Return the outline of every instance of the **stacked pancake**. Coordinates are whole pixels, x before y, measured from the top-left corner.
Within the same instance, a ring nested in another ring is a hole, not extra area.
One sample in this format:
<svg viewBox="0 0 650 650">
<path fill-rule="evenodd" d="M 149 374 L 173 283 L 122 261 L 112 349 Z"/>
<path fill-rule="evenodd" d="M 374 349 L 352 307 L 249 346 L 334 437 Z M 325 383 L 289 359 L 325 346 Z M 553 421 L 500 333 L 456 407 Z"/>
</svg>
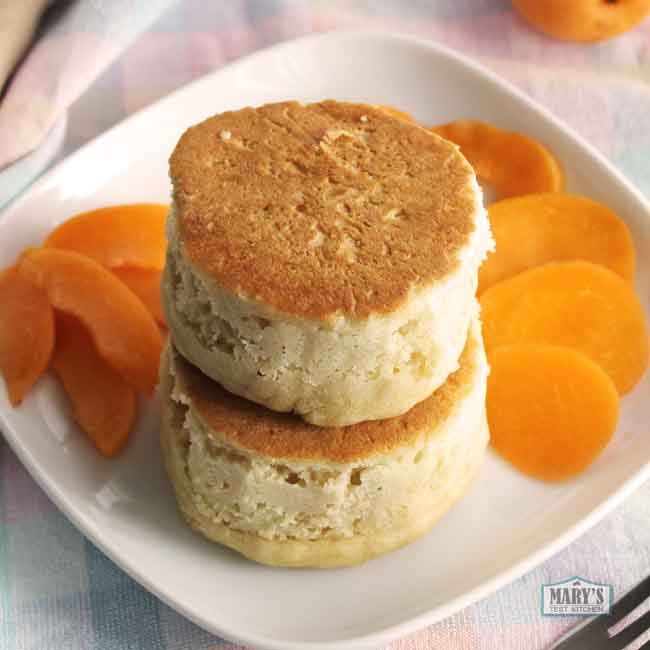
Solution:
<svg viewBox="0 0 650 650">
<path fill-rule="evenodd" d="M 329 101 L 309 105 L 287 102 L 220 114 L 186 131 L 169 161 L 174 198 L 168 221 L 169 249 L 163 285 L 163 300 L 171 337 L 161 365 L 162 447 L 181 511 L 193 528 L 255 560 L 273 565 L 326 567 L 355 564 L 405 544 L 422 534 L 461 496 L 479 469 L 488 438 L 484 401 L 488 369 L 481 338 L 475 295 L 478 269 L 492 242 L 474 173 L 454 145 L 413 124 L 404 123 L 370 106 Z"/>
</svg>

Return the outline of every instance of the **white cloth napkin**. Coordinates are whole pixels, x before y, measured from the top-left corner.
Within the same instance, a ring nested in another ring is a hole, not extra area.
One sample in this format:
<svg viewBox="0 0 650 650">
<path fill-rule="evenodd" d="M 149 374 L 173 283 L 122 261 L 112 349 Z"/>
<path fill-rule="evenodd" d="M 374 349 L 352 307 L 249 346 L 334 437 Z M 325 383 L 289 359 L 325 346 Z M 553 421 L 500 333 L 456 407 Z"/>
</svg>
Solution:
<svg viewBox="0 0 650 650">
<path fill-rule="evenodd" d="M 107 66 L 143 31 L 164 11 L 173 4 L 175 0 L 82 0 L 50 3 L 42 28 L 37 29 L 38 21 L 48 0 L 0 0 L 0 87 L 4 84 L 17 62 L 20 61 L 0 100 L 0 170 L 38 147 L 57 120 Z M 19 61 L 36 30 L 37 40 L 31 44 L 24 59 Z"/>
</svg>

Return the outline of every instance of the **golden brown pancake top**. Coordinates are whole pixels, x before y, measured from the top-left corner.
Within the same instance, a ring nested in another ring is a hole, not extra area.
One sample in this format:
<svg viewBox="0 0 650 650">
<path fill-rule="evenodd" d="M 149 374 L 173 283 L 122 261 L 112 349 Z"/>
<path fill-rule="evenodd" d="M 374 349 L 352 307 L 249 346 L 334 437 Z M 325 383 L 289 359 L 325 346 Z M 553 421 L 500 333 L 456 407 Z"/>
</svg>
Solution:
<svg viewBox="0 0 650 650">
<path fill-rule="evenodd" d="M 176 388 L 190 400 L 192 408 L 217 439 L 252 453 L 277 459 L 346 463 L 389 451 L 405 445 L 413 444 L 417 439 L 434 431 L 450 414 L 452 410 L 473 386 L 478 368 L 478 330 L 472 327 L 464 350 L 459 361 L 459 369 L 448 377 L 446 382 L 428 398 L 414 406 L 404 415 L 382 420 L 368 421 L 344 427 L 322 427 L 309 424 L 296 415 L 275 412 L 231 394 L 188 362 L 169 345 L 163 356 L 163 373 L 170 370 L 164 364 L 171 364 L 176 380 Z"/>
<path fill-rule="evenodd" d="M 452 144 L 418 126 L 404 122 L 368 105 L 326 101 L 305 106 L 293 101 L 219 114 L 185 131 L 171 157 L 170 168 L 183 251 L 190 261 L 225 289 L 289 314 L 319 319 L 339 313 L 359 317 L 393 311 L 406 301 L 412 289 L 428 287 L 455 269 L 459 253 L 475 226 L 475 195 L 471 183 L 473 169 Z"/>
</svg>

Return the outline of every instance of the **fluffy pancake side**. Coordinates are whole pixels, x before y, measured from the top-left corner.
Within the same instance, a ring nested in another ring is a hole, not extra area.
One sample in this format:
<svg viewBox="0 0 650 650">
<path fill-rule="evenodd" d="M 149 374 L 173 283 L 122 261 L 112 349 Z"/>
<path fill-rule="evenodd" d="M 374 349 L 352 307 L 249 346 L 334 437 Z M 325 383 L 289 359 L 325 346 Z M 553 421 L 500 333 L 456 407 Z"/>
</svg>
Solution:
<svg viewBox="0 0 650 650">
<path fill-rule="evenodd" d="M 366 423 L 342 429 L 311 427 L 295 417 L 270 412 L 226 394 L 181 359 L 171 348 L 166 351 L 161 372 L 163 410 L 162 447 L 182 513 L 197 531 L 257 561 L 284 566 L 339 566 L 361 562 L 409 542 L 423 533 L 462 495 L 479 468 L 488 437 L 484 405 L 487 367 L 477 324 L 473 324 L 459 370 L 434 395 L 407 414 L 392 421 Z"/>
</svg>

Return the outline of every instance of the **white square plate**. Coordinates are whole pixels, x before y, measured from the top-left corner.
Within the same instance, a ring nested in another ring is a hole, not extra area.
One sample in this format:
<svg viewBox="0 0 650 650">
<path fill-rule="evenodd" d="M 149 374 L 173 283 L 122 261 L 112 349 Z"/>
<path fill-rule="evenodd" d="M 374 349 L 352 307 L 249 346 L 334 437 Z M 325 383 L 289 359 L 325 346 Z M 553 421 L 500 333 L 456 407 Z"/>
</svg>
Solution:
<svg viewBox="0 0 650 650">
<path fill-rule="evenodd" d="M 574 481 L 553 486 L 531 481 L 490 455 L 471 491 L 428 535 L 408 547 L 355 568 L 325 571 L 273 569 L 253 564 L 193 534 L 180 519 L 161 464 L 157 435 L 157 404 L 144 404 L 135 437 L 121 457 L 107 462 L 99 457 L 71 422 L 64 397 L 54 378 L 46 376 L 20 409 L 12 410 L 1 390 L 0 423 L 9 442 L 41 486 L 80 529 L 128 573 L 162 599 L 205 628 L 234 641 L 265 648 L 371 648 L 448 615 L 519 576 L 585 531 L 649 475 L 650 383 L 647 375 L 633 393 L 624 398 L 619 428 L 611 445 L 590 469 Z M 188 126 L 218 111 L 290 98 L 307 101 L 329 98 L 391 104 L 411 112 L 424 125 L 465 117 L 475 117 L 530 134 L 548 145 L 559 157 L 566 170 L 569 188 L 607 203 L 627 221 L 636 243 L 639 263 L 637 285 L 647 313 L 650 293 L 650 215 L 646 202 L 609 163 L 554 118 L 515 89 L 458 55 L 421 40 L 376 33 L 331 33 L 290 42 L 256 54 L 192 84 L 114 128 L 53 169 L 3 215 L 0 224 L 0 268 L 11 264 L 22 248 L 39 243 L 51 228 L 77 212 L 113 203 L 169 200 L 167 159 L 180 134 Z"/>
</svg>

